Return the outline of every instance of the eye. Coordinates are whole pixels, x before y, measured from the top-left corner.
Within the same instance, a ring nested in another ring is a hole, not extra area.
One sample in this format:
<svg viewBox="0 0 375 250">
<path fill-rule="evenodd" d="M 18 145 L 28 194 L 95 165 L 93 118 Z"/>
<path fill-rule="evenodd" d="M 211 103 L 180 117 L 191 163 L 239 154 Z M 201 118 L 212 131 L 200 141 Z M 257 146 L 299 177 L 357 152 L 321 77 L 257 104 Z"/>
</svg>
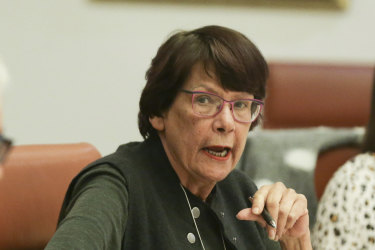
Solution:
<svg viewBox="0 0 375 250">
<path fill-rule="evenodd" d="M 234 108 L 237 109 L 247 109 L 249 106 L 249 102 L 247 101 L 238 101 L 234 102 Z"/>
<path fill-rule="evenodd" d="M 195 102 L 199 104 L 207 104 L 212 103 L 212 98 L 208 95 L 197 95 L 195 98 Z"/>
</svg>

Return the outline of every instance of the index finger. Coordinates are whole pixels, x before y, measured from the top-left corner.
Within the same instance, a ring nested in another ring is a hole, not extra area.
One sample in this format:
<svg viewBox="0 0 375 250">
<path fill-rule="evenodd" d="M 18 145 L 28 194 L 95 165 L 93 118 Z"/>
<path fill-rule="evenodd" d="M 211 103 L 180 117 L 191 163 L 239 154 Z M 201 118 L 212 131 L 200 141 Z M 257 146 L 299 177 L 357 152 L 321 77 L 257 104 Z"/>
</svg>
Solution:
<svg viewBox="0 0 375 250">
<path fill-rule="evenodd" d="M 260 214 L 262 210 L 263 211 L 268 194 L 271 187 L 271 185 L 266 185 L 261 187 L 257 190 L 253 197 L 252 204 L 252 210 L 254 214 Z"/>
<path fill-rule="evenodd" d="M 275 204 L 278 204 L 277 197 L 275 197 L 275 193 L 277 194 L 279 192 L 273 192 L 274 194 L 272 194 L 272 189 L 275 187 L 275 184 L 272 185 L 268 185 L 260 187 L 260 188 L 254 195 L 253 204 L 252 208 L 254 214 L 261 214 L 266 208 L 266 204 L 267 202 L 267 207 L 271 204 L 271 210 L 266 209 L 270 212 L 269 213 L 269 214 L 272 219 L 274 224 L 267 226 L 268 236 L 271 240 L 275 240 L 276 232 L 276 228 L 277 224 L 274 222 L 277 221 L 277 215 L 278 207 L 275 207 Z"/>
</svg>

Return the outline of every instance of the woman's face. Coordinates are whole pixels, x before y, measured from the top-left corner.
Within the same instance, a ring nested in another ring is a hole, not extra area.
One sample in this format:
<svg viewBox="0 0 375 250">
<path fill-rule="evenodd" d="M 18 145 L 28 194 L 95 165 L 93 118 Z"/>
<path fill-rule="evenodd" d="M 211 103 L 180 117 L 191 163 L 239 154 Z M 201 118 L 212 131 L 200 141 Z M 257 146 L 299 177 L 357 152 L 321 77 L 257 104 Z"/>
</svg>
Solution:
<svg viewBox="0 0 375 250">
<path fill-rule="evenodd" d="M 152 124 L 159 132 L 164 148 L 171 163 L 183 184 L 188 185 L 187 183 L 200 185 L 213 184 L 225 178 L 235 166 L 239 159 L 243 151 L 250 126 L 250 124 L 236 122 L 232 115 L 230 103 L 225 105 L 220 113 L 213 117 L 200 117 L 195 114 L 192 109 L 192 95 L 184 92 L 179 92 L 174 102 L 168 111 L 164 113 L 162 117 L 156 117 L 149 119 Z M 225 91 L 217 81 L 216 77 L 210 78 L 199 63 L 193 67 L 192 72 L 183 87 L 183 89 L 191 91 L 204 91 L 216 94 L 227 100 L 231 100 L 253 98 L 253 95 L 246 92 Z"/>
</svg>

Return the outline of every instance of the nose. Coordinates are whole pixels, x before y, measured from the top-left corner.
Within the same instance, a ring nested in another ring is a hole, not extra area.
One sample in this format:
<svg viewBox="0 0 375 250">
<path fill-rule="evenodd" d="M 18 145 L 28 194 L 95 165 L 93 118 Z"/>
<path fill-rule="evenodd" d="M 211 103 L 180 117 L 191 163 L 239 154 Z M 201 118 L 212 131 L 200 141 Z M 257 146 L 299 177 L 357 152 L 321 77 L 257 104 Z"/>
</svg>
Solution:
<svg viewBox="0 0 375 250">
<path fill-rule="evenodd" d="M 235 122 L 232 111 L 232 105 L 229 103 L 224 103 L 221 111 L 214 117 L 214 121 L 213 126 L 214 130 L 221 133 L 226 133 L 234 131 L 235 127 Z"/>
</svg>

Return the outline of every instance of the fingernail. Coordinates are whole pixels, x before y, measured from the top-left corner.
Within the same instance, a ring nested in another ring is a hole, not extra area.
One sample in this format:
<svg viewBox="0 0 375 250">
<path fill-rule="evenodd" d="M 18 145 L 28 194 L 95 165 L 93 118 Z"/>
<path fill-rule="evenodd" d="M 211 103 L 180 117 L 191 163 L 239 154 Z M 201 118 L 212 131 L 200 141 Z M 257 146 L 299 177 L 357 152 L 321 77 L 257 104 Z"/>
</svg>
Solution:
<svg viewBox="0 0 375 250">
<path fill-rule="evenodd" d="M 255 207 L 252 209 L 253 213 L 258 214 L 259 212 L 259 208 L 257 207 Z"/>
</svg>

